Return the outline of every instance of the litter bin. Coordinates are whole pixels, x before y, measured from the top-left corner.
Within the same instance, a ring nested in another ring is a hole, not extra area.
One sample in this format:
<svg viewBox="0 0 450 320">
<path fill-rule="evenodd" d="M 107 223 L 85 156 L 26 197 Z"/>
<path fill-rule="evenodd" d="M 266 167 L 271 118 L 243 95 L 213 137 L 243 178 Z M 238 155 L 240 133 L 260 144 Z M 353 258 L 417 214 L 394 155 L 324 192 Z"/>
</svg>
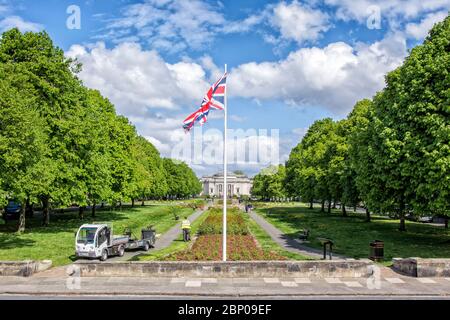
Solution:
<svg viewBox="0 0 450 320">
<path fill-rule="evenodd" d="M 371 260 L 379 262 L 384 260 L 384 242 L 379 240 L 376 240 L 370 243 L 370 257 L 369 257 Z"/>
</svg>

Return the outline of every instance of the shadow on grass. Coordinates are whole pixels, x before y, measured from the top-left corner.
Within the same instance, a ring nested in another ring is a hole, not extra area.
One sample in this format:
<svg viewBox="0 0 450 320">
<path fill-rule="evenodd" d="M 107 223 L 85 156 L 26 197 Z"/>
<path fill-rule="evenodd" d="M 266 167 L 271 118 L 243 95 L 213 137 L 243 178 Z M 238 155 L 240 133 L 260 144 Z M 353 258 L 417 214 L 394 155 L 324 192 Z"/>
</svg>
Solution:
<svg viewBox="0 0 450 320">
<path fill-rule="evenodd" d="M 78 218 L 78 213 L 70 212 L 62 214 L 61 213 L 55 214 L 51 214 L 50 219 L 50 226 L 42 226 L 42 219 L 37 217 L 26 219 L 26 229 L 25 233 L 45 234 L 48 233 L 73 232 L 83 224 L 92 223 L 96 221 L 102 221 L 115 222 L 127 219 L 122 212 L 118 211 L 108 212 L 110 211 L 103 211 L 94 218 L 86 215 L 84 219 Z M 4 233 L 11 234 L 17 232 L 17 221 L 10 221 L 5 225 L 0 225 L 0 233 Z"/>
<path fill-rule="evenodd" d="M 0 248 L 8 250 L 13 249 L 33 246 L 35 243 L 35 241 L 30 239 L 26 239 L 20 238 L 17 234 L 13 233 L 9 233 L 7 234 L 0 234 Z"/>
</svg>

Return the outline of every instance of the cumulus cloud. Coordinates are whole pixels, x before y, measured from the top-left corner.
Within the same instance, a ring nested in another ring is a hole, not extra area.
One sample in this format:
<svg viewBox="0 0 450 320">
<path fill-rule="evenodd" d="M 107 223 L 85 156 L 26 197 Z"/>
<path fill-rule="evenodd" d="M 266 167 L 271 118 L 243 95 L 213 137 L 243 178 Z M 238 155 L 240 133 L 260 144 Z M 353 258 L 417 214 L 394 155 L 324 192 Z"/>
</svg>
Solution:
<svg viewBox="0 0 450 320">
<path fill-rule="evenodd" d="M 249 63 L 241 65 L 233 70 L 230 79 L 230 94 L 242 97 L 264 99 L 282 99 L 292 104 L 303 105 L 319 105 L 330 109 L 337 114 L 346 114 L 359 99 L 371 96 L 383 87 L 385 74 L 400 65 L 407 52 L 405 40 L 401 36 L 393 34 L 380 41 L 370 45 L 362 44 L 353 47 L 343 42 L 332 43 L 323 48 L 303 48 L 293 52 L 285 59 L 277 62 Z"/>
<path fill-rule="evenodd" d="M 418 40 L 422 39 L 426 37 L 429 31 L 437 22 L 441 22 L 447 17 L 448 13 L 445 11 L 439 11 L 441 12 L 431 13 L 425 16 L 420 22 L 416 23 L 408 23 L 405 28 L 405 32 L 408 36 Z"/>
<path fill-rule="evenodd" d="M 323 32 L 327 31 L 330 27 L 329 16 L 321 11 L 302 4 L 295 0 L 291 3 L 282 2 L 271 9 L 271 13 L 269 19 L 271 25 L 279 30 L 282 38 L 289 40 L 293 40 L 299 43 L 311 40 L 317 40 Z"/>
<path fill-rule="evenodd" d="M 425 13 L 445 9 L 450 9 L 450 2 L 447 0 L 385 0 L 360 0 L 356 1 L 352 0 L 324 0 L 325 4 L 333 6 L 337 8 L 336 16 L 340 19 L 345 20 L 349 20 L 354 19 L 360 22 L 364 22 L 370 14 L 369 8 L 375 6 L 381 10 L 382 17 L 387 19 L 392 25 L 397 25 L 398 19 L 405 20 L 414 19 Z"/>
<path fill-rule="evenodd" d="M 99 90 L 111 100 L 122 114 L 143 116 L 151 109 L 157 108 L 170 109 L 177 109 L 179 106 L 197 102 L 209 85 L 205 80 L 205 71 L 198 63 L 181 61 L 174 64 L 166 63 L 162 57 L 154 50 L 147 51 L 142 49 L 140 45 L 133 43 L 122 43 L 112 49 L 106 48 L 103 42 L 90 47 L 76 45 L 72 46 L 66 55 L 73 58 L 77 58 L 83 65 L 83 71 L 79 76 L 87 86 Z"/>
<path fill-rule="evenodd" d="M 89 46 L 73 45 L 65 55 L 78 59 L 83 65 L 83 70 L 79 76 L 88 87 L 98 89 L 115 104 L 119 113 L 128 117 L 137 128 L 141 135 L 147 137 L 164 155 L 169 156 L 173 146 L 185 135 L 180 125 L 183 118 L 199 104 L 201 98 L 210 84 L 210 75 L 220 71 L 210 57 L 205 56 L 196 61 L 183 60 L 176 63 L 167 63 L 155 50 L 145 50 L 136 43 L 122 43 L 111 49 L 106 48 L 102 42 Z M 275 62 L 247 63 L 233 68 L 229 79 L 230 97 L 242 97 L 258 101 L 265 100 L 282 100 L 293 105 L 318 106 L 328 108 L 336 114 L 346 114 L 357 100 L 370 96 L 383 87 L 385 73 L 392 70 L 399 65 L 406 54 L 405 39 L 393 33 L 383 40 L 370 45 L 362 44 L 351 46 L 343 42 L 332 43 L 325 47 L 303 48 L 293 52 L 287 58 Z M 211 113 L 211 119 L 220 118 L 223 113 Z M 282 159 L 287 154 L 281 149 Z"/>
<path fill-rule="evenodd" d="M 18 28 L 20 31 L 25 32 L 30 31 L 35 32 L 39 31 L 43 29 L 43 26 L 39 24 L 27 21 L 26 21 L 22 18 L 18 16 L 9 16 L 2 19 L 0 21 L 0 32 L 3 32 L 13 28 Z M 6 11 L 6 7 L 4 10 Z M 1 6 L 0 9 L 1 11 Z"/>
</svg>

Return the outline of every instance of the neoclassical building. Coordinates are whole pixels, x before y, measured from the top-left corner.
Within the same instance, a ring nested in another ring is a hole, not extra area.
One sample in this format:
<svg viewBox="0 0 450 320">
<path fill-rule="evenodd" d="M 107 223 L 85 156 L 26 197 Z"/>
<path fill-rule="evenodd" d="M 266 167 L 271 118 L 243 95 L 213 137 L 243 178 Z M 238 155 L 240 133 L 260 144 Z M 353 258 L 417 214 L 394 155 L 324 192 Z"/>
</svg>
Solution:
<svg viewBox="0 0 450 320">
<path fill-rule="evenodd" d="M 233 173 L 227 176 L 228 194 L 229 197 L 236 196 L 250 196 L 251 188 L 253 184 L 253 180 L 245 175 L 237 175 Z M 205 176 L 199 180 L 203 183 L 203 190 L 202 195 L 221 197 L 223 196 L 223 190 L 224 178 L 223 173 L 219 173 L 212 176 Z"/>
</svg>

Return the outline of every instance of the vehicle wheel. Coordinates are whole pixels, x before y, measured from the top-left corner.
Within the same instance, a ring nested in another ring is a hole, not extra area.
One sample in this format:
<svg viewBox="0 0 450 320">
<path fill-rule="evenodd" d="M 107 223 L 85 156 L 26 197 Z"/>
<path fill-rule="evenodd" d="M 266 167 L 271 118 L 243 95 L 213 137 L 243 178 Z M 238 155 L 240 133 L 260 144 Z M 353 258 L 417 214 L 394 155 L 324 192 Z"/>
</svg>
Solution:
<svg viewBox="0 0 450 320">
<path fill-rule="evenodd" d="M 149 251 L 150 247 L 150 246 L 149 242 L 145 242 L 143 249 L 145 251 Z"/>
<path fill-rule="evenodd" d="M 118 250 L 118 253 L 119 257 L 123 257 L 125 252 L 125 250 L 123 246 L 120 246 Z"/>
<path fill-rule="evenodd" d="M 100 258 L 100 261 L 106 261 L 108 258 L 108 254 L 107 250 L 103 250 L 102 254 Z"/>
</svg>

